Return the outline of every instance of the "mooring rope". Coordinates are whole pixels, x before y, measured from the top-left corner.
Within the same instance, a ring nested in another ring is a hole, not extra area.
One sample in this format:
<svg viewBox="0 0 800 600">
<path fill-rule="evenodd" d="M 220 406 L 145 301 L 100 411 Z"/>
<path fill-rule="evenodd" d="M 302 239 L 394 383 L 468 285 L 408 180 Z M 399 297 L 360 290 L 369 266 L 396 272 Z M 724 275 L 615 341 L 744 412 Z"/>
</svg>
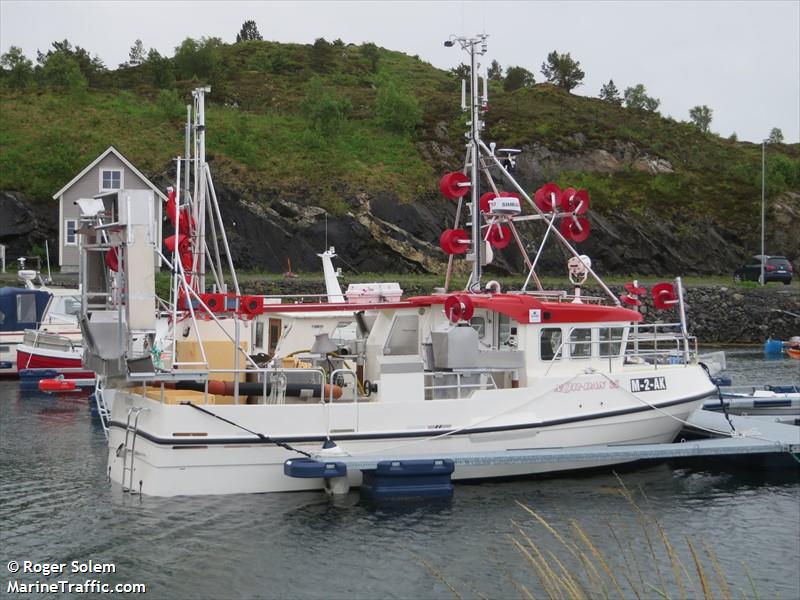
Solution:
<svg viewBox="0 0 800 600">
<path fill-rule="evenodd" d="M 199 411 L 245 431 L 257 437 L 265 443 L 269 443 L 300 454 L 305 456 L 311 458 L 311 454 L 302 450 L 296 449 L 287 443 L 275 440 L 263 434 L 256 432 L 205 409 L 189 401 L 184 401 L 180 403 L 189 406 Z"/>
</svg>

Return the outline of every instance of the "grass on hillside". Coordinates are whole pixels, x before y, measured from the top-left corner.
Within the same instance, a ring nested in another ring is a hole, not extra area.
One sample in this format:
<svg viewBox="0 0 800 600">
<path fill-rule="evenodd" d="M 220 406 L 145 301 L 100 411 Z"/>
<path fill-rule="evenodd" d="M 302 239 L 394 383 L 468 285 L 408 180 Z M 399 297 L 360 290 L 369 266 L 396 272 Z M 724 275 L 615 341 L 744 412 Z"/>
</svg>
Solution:
<svg viewBox="0 0 800 600">
<path fill-rule="evenodd" d="M 337 213 L 348 210 L 344 198 L 360 191 L 391 191 L 407 202 L 435 192 L 440 169 L 460 167 L 464 140 L 457 78 L 414 57 L 379 48 L 378 70 L 374 73 L 362 46 L 333 43 L 324 66 L 315 63 L 313 46 L 260 41 L 220 46 L 217 69 L 209 76 L 178 80 L 170 90 L 157 88 L 146 66 L 96 73 L 89 91 L 61 92 L 35 87 L 20 91 L 4 89 L 0 97 L 0 189 L 22 191 L 36 201 L 45 201 L 111 143 L 150 177 L 169 170 L 170 160 L 183 151 L 184 104 L 192 88 L 210 81 L 213 90 L 208 96 L 208 150 L 215 172 L 222 172 L 226 184 L 248 190 L 281 190 Z M 595 210 L 603 214 L 622 209 L 640 217 L 667 216 L 691 233 L 690 220 L 711 218 L 741 236 L 749 236 L 749 227 L 760 207 L 760 147 L 704 134 L 689 124 L 565 92 L 546 83 L 506 93 L 499 82 L 492 82 L 485 139 L 506 146 L 542 145 L 559 154 L 578 155 L 601 149 L 613 152 L 629 151 L 669 160 L 675 172 L 655 176 L 627 167 L 615 173 L 567 172 L 540 174 L 560 183 L 589 188 Z M 416 99 L 423 110 L 422 123 L 412 135 L 389 132 L 379 123 L 374 110 L 380 78 L 389 77 Z M 323 135 L 311 129 L 302 111 L 306 86 L 313 77 L 320 77 L 329 90 L 352 105 L 347 120 L 335 134 Z M 785 189 L 800 189 L 800 146 L 779 144 L 768 148 L 768 199 Z M 432 141 L 454 153 L 433 167 L 423 159 L 422 150 L 430 150 Z M 260 194 L 261 201 L 270 202 L 274 195 Z"/>
</svg>

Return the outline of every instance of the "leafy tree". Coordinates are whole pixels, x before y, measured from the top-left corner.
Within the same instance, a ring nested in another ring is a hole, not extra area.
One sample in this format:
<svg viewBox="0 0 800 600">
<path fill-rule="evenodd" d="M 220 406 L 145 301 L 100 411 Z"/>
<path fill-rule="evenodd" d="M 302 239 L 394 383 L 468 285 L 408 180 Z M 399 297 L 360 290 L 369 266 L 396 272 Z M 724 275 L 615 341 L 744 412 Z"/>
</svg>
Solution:
<svg viewBox="0 0 800 600">
<path fill-rule="evenodd" d="M 516 90 L 521 88 L 534 86 L 535 81 L 534 74 L 522 67 L 518 66 L 511 66 L 507 68 L 503 86 L 504 90 L 508 92 Z"/>
<path fill-rule="evenodd" d="M 22 88 L 28 85 L 32 79 L 33 71 L 33 62 L 24 55 L 21 48 L 16 46 L 11 46 L 7 52 L 0 56 L 0 64 L 7 72 L 8 83 L 10 87 L 18 88 Z"/>
<path fill-rule="evenodd" d="M 134 44 L 130 49 L 129 54 L 129 59 L 128 64 L 132 66 L 137 66 L 142 64 L 146 59 L 146 55 L 143 43 L 142 43 L 141 39 L 137 39 Z"/>
<path fill-rule="evenodd" d="M 645 86 L 642 83 L 635 86 L 626 88 L 624 92 L 624 100 L 626 107 L 635 109 L 644 110 L 651 112 L 656 112 L 660 104 L 660 100 L 647 95 Z"/>
<path fill-rule="evenodd" d="M 217 75 L 221 68 L 222 59 L 220 49 L 223 44 L 220 38 L 213 37 L 209 38 L 204 37 L 199 40 L 187 37 L 175 50 L 173 61 L 177 76 L 181 79 L 187 80 L 195 77 L 209 79 Z"/>
<path fill-rule="evenodd" d="M 399 89 L 394 80 L 387 77 L 380 80 L 376 102 L 376 113 L 380 121 L 387 129 L 399 133 L 413 133 L 414 129 L 421 123 L 423 112 L 415 98 Z"/>
<path fill-rule="evenodd" d="M 91 80 L 98 72 L 105 69 L 103 62 L 98 56 L 92 57 L 88 51 L 78 46 L 73 47 L 67 39 L 51 43 L 53 48 L 44 53 L 37 50 L 37 62 L 43 69 L 46 63 L 53 55 L 58 54 L 71 59 L 78 65 L 80 71 L 87 80 Z"/>
<path fill-rule="evenodd" d="M 147 57 L 143 64 L 145 71 L 149 76 L 154 86 L 160 89 L 167 89 L 173 87 L 175 80 L 171 62 L 168 58 L 161 56 L 156 49 L 152 48 L 148 53 Z"/>
<path fill-rule="evenodd" d="M 346 120 L 347 115 L 351 108 L 350 102 L 345 98 L 340 98 L 324 86 L 323 79 L 316 75 L 309 80 L 305 90 L 305 99 L 302 104 L 301 108 L 312 129 L 326 136 L 332 135 L 338 132 Z"/>
<path fill-rule="evenodd" d="M 555 50 L 547 55 L 547 60 L 541 65 L 541 71 L 548 81 L 569 92 L 576 87 L 581 84 L 585 74 L 580 68 L 580 63 L 572 59 L 569 53 L 560 54 Z"/>
<path fill-rule="evenodd" d="M 378 48 L 374 43 L 369 42 L 363 44 L 361 48 L 362 55 L 367 59 L 372 73 L 376 73 L 378 71 L 378 67 L 380 56 Z"/>
<path fill-rule="evenodd" d="M 458 79 L 465 79 L 469 80 L 470 74 L 470 66 L 462 63 L 448 71 Z"/>
<path fill-rule="evenodd" d="M 608 83 L 604 84 L 601 88 L 599 96 L 600 99 L 613 104 L 618 105 L 622 105 L 622 99 L 620 96 L 619 91 L 611 78 Z"/>
<path fill-rule="evenodd" d="M 251 20 L 246 20 L 243 24 L 240 31 L 236 37 L 236 43 L 253 40 L 261 40 L 263 39 L 257 28 L 255 21 Z"/>
<path fill-rule="evenodd" d="M 784 137 L 781 129 L 776 127 L 771 130 L 768 138 L 768 142 L 773 144 L 778 143 L 783 143 Z"/>
<path fill-rule="evenodd" d="M 311 67 L 314 71 L 322 73 L 330 70 L 333 65 L 333 49 L 331 44 L 321 37 L 316 39 L 311 49 L 310 61 Z"/>
<path fill-rule="evenodd" d="M 690 119 L 694 125 L 704 133 L 708 133 L 713 116 L 713 110 L 705 105 L 700 105 L 692 108 L 689 112 Z"/>
<path fill-rule="evenodd" d="M 87 86 L 87 80 L 81 71 L 77 60 L 60 51 L 52 54 L 43 63 L 41 73 L 43 82 L 52 87 L 71 91 L 72 92 L 80 92 L 85 90 Z"/>
<path fill-rule="evenodd" d="M 501 66 L 497 60 L 493 60 L 491 64 L 487 70 L 488 79 L 495 81 L 503 81 L 503 70 Z"/>
<path fill-rule="evenodd" d="M 738 142 L 738 137 L 735 131 L 729 136 L 728 140 L 735 143 L 736 142 Z"/>
</svg>

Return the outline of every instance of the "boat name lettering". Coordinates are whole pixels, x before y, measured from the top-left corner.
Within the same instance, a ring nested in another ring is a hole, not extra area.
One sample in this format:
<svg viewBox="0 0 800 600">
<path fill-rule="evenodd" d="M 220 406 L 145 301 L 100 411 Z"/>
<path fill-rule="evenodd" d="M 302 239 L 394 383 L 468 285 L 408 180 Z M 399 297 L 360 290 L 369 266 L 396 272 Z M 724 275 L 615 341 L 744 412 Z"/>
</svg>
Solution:
<svg viewBox="0 0 800 600">
<path fill-rule="evenodd" d="M 638 392 L 662 391 L 667 389 L 666 379 L 663 375 L 659 377 L 652 377 L 632 379 L 630 380 L 631 387 L 631 391 L 635 393 Z"/>
<path fill-rule="evenodd" d="M 567 393 L 587 391 L 594 391 L 610 389 L 615 389 L 619 387 L 619 382 L 615 380 L 606 380 L 601 380 L 580 382 L 570 382 L 557 385 L 554 389 L 555 392 L 562 393 Z"/>
</svg>

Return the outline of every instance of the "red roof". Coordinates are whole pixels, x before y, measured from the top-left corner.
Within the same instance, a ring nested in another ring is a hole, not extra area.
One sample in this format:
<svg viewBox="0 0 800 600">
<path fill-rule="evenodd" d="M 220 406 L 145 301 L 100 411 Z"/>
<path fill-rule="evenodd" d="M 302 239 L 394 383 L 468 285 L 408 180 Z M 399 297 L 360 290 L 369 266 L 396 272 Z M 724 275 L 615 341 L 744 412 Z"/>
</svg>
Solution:
<svg viewBox="0 0 800 600">
<path fill-rule="evenodd" d="M 507 316 L 521 324 L 542 323 L 638 322 L 642 320 L 642 316 L 639 312 L 622 307 L 594 304 L 544 301 L 531 296 L 520 294 L 475 294 L 459 293 L 469 298 L 475 308 L 487 309 Z M 367 303 L 337 303 L 265 304 L 264 308 L 265 312 L 352 312 L 363 310 L 399 309 L 413 307 L 428 307 L 443 304 L 453 294 L 412 297 L 400 302 Z"/>
<path fill-rule="evenodd" d="M 469 298 L 475 308 L 487 309 L 508 316 L 521 324 L 538 323 L 583 323 L 606 322 L 640 322 L 643 316 L 637 311 L 615 306 L 579 303 L 544 301 L 531 296 L 519 294 L 462 294 Z M 418 306 L 427 306 L 443 304 L 449 296 L 445 295 L 410 297 L 408 302 Z"/>
</svg>

